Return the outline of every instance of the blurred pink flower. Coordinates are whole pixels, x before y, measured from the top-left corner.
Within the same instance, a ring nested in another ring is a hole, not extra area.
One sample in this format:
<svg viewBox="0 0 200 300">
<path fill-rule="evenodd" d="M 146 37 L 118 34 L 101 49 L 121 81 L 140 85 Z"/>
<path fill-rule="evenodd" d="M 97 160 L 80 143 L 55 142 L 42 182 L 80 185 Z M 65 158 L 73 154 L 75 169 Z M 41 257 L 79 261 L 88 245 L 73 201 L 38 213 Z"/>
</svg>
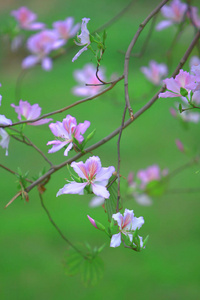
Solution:
<svg viewBox="0 0 200 300">
<path fill-rule="evenodd" d="M 78 182 L 72 181 L 67 184 L 61 189 L 58 192 L 56 196 L 58 196 L 62 194 L 81 194 L 81 196 L 84 192 L 84 188 L 87 186 L 91 187 L 93 193 L 98 196 L 108 199 L 110 195 L 107 189 L 106 188 L 108 181 L 115 169 L 113 166 L 107 167 L 109 168 L 104 168 L 101 166 L 101 162 L 99 157 L 97 156 L 93 156 L 86 160 L 85 165 L 82 161 L 77 163 L 75 162 L 72 163 L 71 166 L 78 175 L 82 181 Z"/>
<path fill-rule="evenodd" d="M 6 154 L 5 154 L 7 157 L 8 153 L 8 148 L 10 140 L 10 137 L 8 133 L 2 128 L 0 128 L 0 138 L 1 136 L 0 142 L 0 146 L 4 149 L 6 149 Z"/>
<path fill-rule="evenodd" d="M 181 87 L 185 89 L 189 92 L 190 92 L 190 89 L 186 88 L 192 83 L 193 85 L 194 81 L 194 75 L 190 75 L 188 72 L 184 71 L 181 69 L 178 75 L 174 78 L 168 78 L 162 81 L 166 84 L 166 87 L 169 91 L 164 92 L 159 94 L 159 98 L 177 97 L 181 97 L 180 90 Z"/>
<path fill-rule="evenodd" d="M 74 77 L 80 85 L 73 87 L 72 91 L 74 95 L 79 96 L 88 97 L 92 96 L 96 94 L 102 89 L 102 85 L 99 85 L 95 86 L 95 84 L 99 84 L 101 84 L 100 83 L 96 76 L 96 68 L 93 64 L 89 63 L 84 66 L 83 69 L 75 70 L 74 73 Z M 102 78 L 103 82 L 105 80 L 104 71 L 105 70 L 101 69 L 100 70 L 98 74 L 101 80 Z M 94 84 L 93 86 L 88 86 L 84 85 L 87 83 L 88 84 Z"/>
<path fill-rule="evenodd" d="M 77 122 L 75 118 L 70 115 L 67 115 L 65 119 L 63 119 L 62 123 L 58 121 L 55 123 L 51 123 L 49 126 L 50 129 L 55 136 L 61 139 L 62 140 L 56 140 L 50 141 L 46 144 L 49 145 L 53 145 L 53 147 L 47 152 L 49 153 L 53 153 L 60 150 L 62 148 L 69 144 L 65 151 L 64 150 L 64 155 L 67 156 L 69 151 L 72 149 L 73 145 L 73 138 L 75 138 L 80 143 L 82 143 L 84 139 L 82 135 L 87 130 L 90 125 L 90 121 L 84 121 L 84 123 L 79 123 L 77 126 Z"/>
<path fill-rule="evenodd" d="M 31 105 L 29 102 L 20 100 L 19 102 L 19 106 L 12 104 L 10 105 L 16 110 L 14 111 L 18 114 L 18 118 L 21 122 L 22 119 L 22 116 L 27 120 L 37 119 L 40 116 L 41 112 L 41 106 L 40 108 L 38 104 Z M 52 121 L 52 118 L 44 119 L 42 119 L 38 121 L 31 123 L 26 123 L 29 125 L 35 125 L 33 126 L 42 125 Z"/>
<path fill-rule="evenodd" d="M 63 21 L 57 21 L 53 23 L 53 27 L 57 33 L 59 37 L 67 42 L 68 39 L 74 37 L 79 29 L 80 28 L 80 24 L 77 24 L 74 26 L 73 27 L 74 19 L 73 17 L 69 17 Z"/>
<path fill-rule="evenodd" d="M 198 123 L 200 120 L 200 114 L 197 112 L 192 112 L 188 111 L 188 110 L 181 113 L 178 112 L 180 111 L 173 109 L 175 108 L 170 108 L 170 112 L 173 117 L 179 119 L 180 119 L 185 122 L 187 122 Z"/>
<path fill-rule="evenodd" d="M 184 150 L 184 146 L 182 142 L 178 139 L 176 139 L 175 142 L 177 147 L 179 151 L 184 152 L 186 152 Z"/>
<path fill-rule="evenodd" d="M 152 165 L 145 169 L 141 170 L 139 170 L 137 174 L 137 178 L 140 179 L 141 183 L 141 188 L 144 189 L 147 184 L 151 181 L 156 180 L 160 180 L 161 178 L 161 171 L 158 165 Z"/>
<path fill-rule="evenodd" d="M 187 16 L 188 14 L 188 16 L 191 20 L 192 24 L 193 24 L 198 28 L 200 28 L 200 17 L 198 15 L 198 8 L 196 7 L 192 7 L 194 6 L 190 7 L 190 12 L 189 10 Z"/>
<path fill-rule="evenodd" d="M 112 236 L 110 244 L 110 247 L 116 247 L 120 246 L 121 242 L 121 234 L 125 234 L 123 235 L 129 236 L 130 241 L 132 242 L 133 238 L 133 231 L 134 231 L 138 228 L 139 230 L 144 223 L 144 221 L 143 217 L 136 218 L 134 215 L 133 210 L 131 210 L 125 209 L 124 214 L 124 216 L 120 213 L 113 214 L 112 217 L 118 224 L 120 232 L 119 233 Z"/>
<path fill-rule="evenodd" d="M 72 60 L 73 63 L 83 52 L 87 50 L 91 42 L 90 41 L 90 34 L 87 28 L 87 23 L 89 22 L 90 18 L 84 18 L 82 19 L 81 30 L 81 34 L 77 36 L 79 42 L 74 42 L 79 46 L 84 46 L 74 57 Z"/>
<path fill-rule="evenodd" d="M 194 66 L 198 66 L 200 63 L 200 58 L 197 56 L 192 56 L 189 62 L 190 69 Z"/>
<path fill-rule="evenodd" d="M 60 40 L 57 33 L 53 30 L 44 30 L 30 37 L 27 42 L 27 47 L 29 51 L 34 54 L 25 58 L 22 63 L 22 68 L 29 68 L 40 62 L 41 62 L 42 66 L 43 69 L 47 71 L 51 70 L 52 66 L 52 62 L 51 58 L 48 57 L 48 54 L 52 51 L 57 49 L 64 45 L 64 40 Z"/>
<path fill-rule="evenodd" d="M 163 79 L 163 77 L 166 77 L 168 72 L 168 68 L 167 68 L 166 64 L 158 64 L 156 61 L 152 60 L 151 60 L 149 64 L 149 67 L 141 67 L 142 74 L 143 73 L 146 77 L 146 78 L 154 84 L 157 85 L 161 84 L 161 79 Z"/>
<path fill-rule="evenodd" d="M 173 1 L 169 4 L 171 5 L 165 5 L 161 8 L 161 12 L 163 15 L 167 20 L 164 20 L 157 24 L 156 29 L 158 31 L 160 31 L 174 24 L 178 24 L 182 22 L 187 9 L 187 7 L 186 3 L 183 3 L 179 0 L 171 0 Z"/>
<path fill-rule="evenodd" d="M 17 20 L 19 25 L 22 29 L 31 30 L 40 30 L 45 28 L 45 24 L 37 22 L 35 22 L 37 18 L 37 15 L 31 11 L 26 7 L 21 7 L 17 10 L 13 10 L 11 13 L 12 17 L 13 15 L 16 20 Z"/>
</svg>

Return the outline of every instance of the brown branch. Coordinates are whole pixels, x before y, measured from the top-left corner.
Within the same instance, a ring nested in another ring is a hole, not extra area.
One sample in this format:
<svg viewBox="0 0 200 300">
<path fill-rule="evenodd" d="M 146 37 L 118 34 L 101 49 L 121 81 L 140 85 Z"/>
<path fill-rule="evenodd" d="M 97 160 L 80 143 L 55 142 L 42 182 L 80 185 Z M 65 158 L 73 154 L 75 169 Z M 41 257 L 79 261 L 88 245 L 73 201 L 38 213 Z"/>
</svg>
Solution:
<svg viewBox="0 0 200 300">
<path fill-rule="evenodd" d="M 16 172 L 1 164 L 0 163 L 0 167 L 13 174 L 14 175 L 18 176 L 20 175 Z M 30 183 L 34 182 L 33 181 L 26 178 L 25 179 L 26 181 Z"/>
<path fill-rule="evenodd" d="M 131 52 L 140 34 L 146 25 L 151 19 L 155 15 L 159 12 L 159 10 L 170 0 L 163 0 L 147 17 L 139 26 L 139 28 L 133 38 L 130 44 L 129 45 L 125 55 L 124 72 L 124 81 L 125 95 L 125 99 L 127 107 L 129 111 L 130 118 L 133 120 L 134 117 L 132 108 L 131 108 L 129 96 L 128 87 L 128 77 L 129 63 Z"/>
<path fill-rule="evenodd" d="M 71 104 L 68 106 L 58 110 L 45 114 L 35 119 L 22 121 L 14 123 L 11 125 L 0 125 L 0 129 L 1 127 L 3 128 L 10 127 L 22 124 L 35 122 L 45 118 L 51 116 L 55 114 L 61 113 L 69 109 L 78 105 L 94 99 L 102 95 L 110 90 L 120 81 L 125 77 L 123 75 L 121 76 L 112 82 L 110 86 L 102 91 L 98 93 L 93 96 L 83 99 L 79 100 L 72 104 Z"/>
<path fill-rule="evenodd" d="M 117 143 L 118 162 L 117 174 L 118 184 L 117 202 L 116 212 L 117 211 L 118 213 L 119 209 L 120 193 L 120 164 L 121 160 L 120 153 L 120 144 L 122 133 L 124 127 L 125 117 L 127 109 L 127 105 L 125 105 L 125 107 L 122 118 L 121 127 L 119 133 L 119 135 Z"/>
<path fill-rule="evenodd" d="M 60 164 L 52 167 L 47 173 L 42 176 L 37 180 L 27 187 L 26 190 L 28 192 L 30 191 L 36 186 L 42 182 L 48 177 L 49 177 L 55 172 L 68 164 L 69 164 L 83 156 L 84 154 L 88 153 L 106 143 L 113 138 L 120 132 L 121 126 L 115 130 L 110 134 L 98 142 L 89 147 L 84 150 L 84 153 L 79 153 L 75 155 L 75 156 Z M 140 116 L 153 105 L 158 98 L 158 95 L 166 90 L 166 86 L 163 86 L 146 105 L 145 105 L 134 115 L 134 119 L 132 120 L 131 118 L 124 123 L 124 129 L 128 126 Z M 196 44 L 199 39 L 200 35 L 200 31 L 198 31 L 187 50 L 186 51 L 172 75 L 172 77 L 175 77 L 186 61 Z"/>
</svg>

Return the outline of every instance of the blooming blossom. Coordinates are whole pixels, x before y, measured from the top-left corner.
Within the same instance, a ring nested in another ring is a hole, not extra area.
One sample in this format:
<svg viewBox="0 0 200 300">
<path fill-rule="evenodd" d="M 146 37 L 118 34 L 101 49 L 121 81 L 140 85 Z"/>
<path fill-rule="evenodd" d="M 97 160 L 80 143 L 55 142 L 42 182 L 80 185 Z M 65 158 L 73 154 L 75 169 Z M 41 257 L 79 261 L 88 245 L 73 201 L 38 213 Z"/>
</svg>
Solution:
<svg viewBox="0 0 200 300">
<path fill-rule="evenodd" d="M 93 64 L 89 63 L 84 66 L 83 69 L 75 70 L 74 73 L 74 77 L 77 81 L 80 84 L 72 89 L 73 94 L 77 96 L 89 97 L 94 95 L 98 93 L 102 88 L 102 86 L 100 85 L 94 85 L 100 83 L 96 76 L 96 68 Z M 101 79 L 104 80 L 105 80 L 104 71 L 104 69 L 100 69 L 98 74 Z M 91 84 L 91 86 L 86 86 L 86 82 L 87 84 Z"/>
<path fill-rule="evenodd" d="M 183 3 L 179 0 L 174 0 L 169 4 L 171 5 L 165 5 L 161 8 L 161 12 L 163 15 L 167 20 L 164 20 L 157 24 L 156 29 L 158 31 L 162 30 L 174 24 L 178 24 L 182 22 L 187 9 L 187 7 L 186 3 Z"/>
<path fill-rule="evenodd" d="M 20 121 L 22 120 L 22 116 L 27 120 L 37 119 L 40 116 L 41 112 L 41 106 L 40 108 L 38 104 L 31 105 L 29 102 L 20 100 L 19 102 L 19 106 L 12 104 L 10 105 L 16 110 L 14 111 L 18 114 L 18 118 Z M 26 123 L 29 125 L 35 125 L 33 126 L 41 125 L 45 124 L 52 120 L 51 118 L 45 118 L 47 119 L 42 119 L 38 121 L 31 123 Z"/>
<path fill-rule="evenodd" d="M 44 30 L 30 37 L 27 42 L 27 47 L 29 51 L 33 54 L 25 58 L 22 63 L 22 68 L 29 68 L 40 62 L 41 62 L 42 66 L 43 69 L 47 71 L 51 70 L 52 66 L 52 60 L 48 56 L 50 52 L 59 48 L 64 45 L 65 42 L 62 40 L 60 40 L 58 34 L 53 30 Z"/>
<path fill-rule="evenodd" d="M 116 247 L 120 246 L 121 242 L 121 234 L 125 234 L 123 235 L 129 236 L 130 241 L 132 242 L 133 238 L 133 231 L 134 231 L 138 228 L 139 230 L 144 223 L 144 221 L 143 217 L 136 218 L 134 215 L 133 210 L 131 210 L 125 209 L 124 216 L 120 213 L 113 214 L 112 217 L 118 224 L 120 232 L 119 233 L 112 236 L 111 240 L 110 247 Z"/>
<path fill-rule="evenodd" d="M 182 88 L 186 89 L 189 93 L 191 89 L 187 88 L 190 85 L 188 84 L 194 83 L 194 76 L 189 74 L 188 72 L 184 71 L 181 69 L 178 75 L 174 78 L 168 78 L 162 81 L 166 84 L 166 87 L 169 91 L 164 92 L 159 94 L 159 98 L 176 97 L 181 97 L 180 90 Z"/>
<path fill-rule="evenodd" d="M 73 139 L 75 138 L 80 143 L 82 143 L 84 139 L 82 135 L 87 130 L 90 125 L 90 121 L 84 121 L 84 123 L 79 123 L 77 126 L 77 122 L 75 118 L 70 115 L 67 115 L 65 119 L 64 118 L 62 123 L 58 121 L 55 123 L 51 123 L 49 126 L 50 129 L 55 136 L 61 139 L 62 140 L 56 140 L 50 141 L 46 144 L 49 145 L 53 145 L 53 147 L 47 152 L 49 153 L 53 153 L 68 145 L 68 146 L 64 152 L 64 155 L 67 156 L 69 151 L 72 149 L 73 145 Z"/>
<path fill-rule="evenodd" d="M 193 65 L 191 68 L 191 73 L 194 74 L 193 79 L 190 83 L 188 83 L 186 87 L 187 87 L 187 88 L 192 90 L 192 92 L 200 91 L 200 64 L 198 65 Z"/>
<path fill-rule="evenodd" d="M 81 182 L 77 182 L 73 181 L 66 184 L 63 188 L 58 191 L 57 196 L 58 196 L 62 194 L 81 194 L 81 196 L 84 192 L 84 188 L 87 186 L 90 188 L 95 195 L 108 199 L 110 195 L 107 189 L 106 188 L 107 183 L 108 185 L 108 181 L 115 169 L 113 166 L 107 167 L 109 168 L 104 168 L 101 166 L 101 162 L 99 157 L 97 156 L 93 156 L 86 160 L 85 165 L 82 161 L 77 163 L 75 162 L 72 163 L 71 166 L 81 179 Z"/>
<path fill-rule="evenodd" d="M 11 14 L 17 21 L 19 25 L 22 29 L 31 30 L 39 30 L 44 29 L 45 25 L 45 24 L 37 22 L 35 22 L 37 18 L 37 15 L 31 11 L 26 7 L 21 7 L 17 10 L 13 10 L 11 13 Z"/>
<path fill-rule="evenodd" d="M 161 83 L 161 79 L 167 75 L 168 71 L 168 69 L 166 65 L 164 64 L 158 64 L 156 61 L 152 60 L 151 60 L 149 64 L 149 67 L 141 67 L 142 74 L 143 73 L 146 77 L 147 79 L 153 83 L 153 84 L 158 85 Z"/>
<path fill-rule="evenodd" d="M 87 50 L 91 42 L 90 41 L 90 34 L 87 28 L 87 23 L 89 22 L 90 18 L 83 18 L 82 21 L 81 30 L 81 34 L 77 36 L 79 42 L 74 42 L 79 46 L 84 46 L 74 57 L 72 60 L 73 63 L 83 52 Z"/>
<path fill-rule="evenodd" d="M 80 24 L 77 24 L 74 26 L 73 27 L 74 19 L 73 17 L 69 17 L 63 21 L 57 21 L 53 23 L 53 27 L 57 33 L 60 39 L 66 40 L 65 41 L 66 43 L 68 39 L 74 37 L 79 29 L 80 28 Z"/>
</svg>

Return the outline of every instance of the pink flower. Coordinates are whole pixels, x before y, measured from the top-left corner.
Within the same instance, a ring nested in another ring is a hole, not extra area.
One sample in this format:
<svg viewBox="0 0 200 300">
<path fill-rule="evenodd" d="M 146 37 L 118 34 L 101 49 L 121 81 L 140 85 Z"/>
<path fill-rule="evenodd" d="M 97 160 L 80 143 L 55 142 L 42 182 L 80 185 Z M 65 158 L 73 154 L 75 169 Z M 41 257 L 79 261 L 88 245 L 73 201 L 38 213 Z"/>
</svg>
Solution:
<svg viewBox="0 0 200 300">
<path fill-rule="evenodd" d="M 141 181 L 141 188 L 144 189 L 147 184 L 151 181 L 156 180 L 160 180 L 161 176 L 161 172 L 159 166 L 157 165 L 153 165 L 143 170 L 139 170 L 137 174 L 137 179 L 138 177 Z"/>
<path fill-rule="evenodd" d="M 113 166 L 106 168 L 101 167 L 101 162 L 99 157 L 95 156 L 93 156 L 86 160 L 85 165 L 82 161 L 77 163 L 75 162 L 72 163 L 71 166 L 81 179 L 79 183 L 74 181 L 67 184 L 61 189 L 58 191 L 57 196 L 61 195 L 62 194 L 81 194 L 81 196 L 84 192 L 84 189 L 87 185 L 92 191 L 95 195 L 108 199 L 110 195 L 107 189 L 106 188 L 107 183 L 108 185 L 108 181 L 115 169 Z"/>
<path fill-rule="evenodd" d="M 75 138 L 80 143 L 82 143 L 84 139 L 82 135 L 87 130 L 90 125 L 90 121 L 84 121 L 84 123 L 79 123 L 77 126 L 77 122 L 75 118 L 70 115 L 67 115 L 65 119 L 64 118 L 62 123 L 58 121 L 56 123 L 52 123 L 48 126 L 54 135 L 61 139 L 62 140 L 56 140 L 50 141 L 46 144 L 49 145 L 53 145 L 53 147 L 47 152 L 49 153 L 53 153 L 59 150 L 69 144 L 64 153 L 65 156 L 67 156 L 69 151 L 72 149 L 73 145 L 73 138 Z"/>
<path fill-rule="evenodd" d="M 174 24 L 178 24 L 182 22 L 187 9 L 187 5 L 179 0 L 173 0 L 168 7 L 168 5 L 165 5 L 161 8 L 161 12 L 163 15 L 167 20 L 161 21 L 161 22 L 157 24 L 156 29 L 158 31 L 162 30 Z"/>
<path fill-rule="evenodd" d="M 37 119 L 40 116 L 41 112 L 41 106 L 40 108 L 38 104 L 31 105 L 29 102 L 20 100 L 19 102 L 19 106 L 16 106 L 13 104 L 10 105 L 16 110 L 14 111 L 18 114 L 18 118 L 21 122 L 22 119 L 22 116 L 27 120 Z M 42 119 L 38 121 L 31 123 L 26 123 L 29 125 L 35 125 L 33 126 L 41 125 L 45 124 L 52 120 L 51 118 L 47 119 Z"/>
<path fill-rule="evenodd" d="M 0 128 L 0 137 L 1 135 L 0 146 L 4 149 L 6 149 L 6 154 L 5 154 L 7 157 L 8 153 L 8 148 L 10 140 L 10 136 L 9 135 L 4 129 Z"/>
<path fill-rule="evenodd" d="M 152 60 L 149 64 L 149 68 L 147 67 L 141 67 L 142 74 L 143 73 L 146 77 L 146 78 L 154 84 L 157 85 L 161 84 L 161 79 L 167 75 L 168 71 L 168 69 L 166 65 L 164 64 L 158 64 L 156 61 Z"/>
<path fill-rule="evenodd" d="M 189 92 L 191 90 L 187 89 L 187 87 L 189 84 L 194 83 L 194 76 L 189 74 L 188 72 L 184 71 L 181 69 L 178 75 L 174 78 L 168 78 L 162 81 L 166 84 L 166 87 L 169 91 L 164 92 L 159 94 L 159 98 L 177 97 L 181 97 L 180 90 L 181 87 L 185 89 Z"/>
<path fill-rule="evenodd" d="M 73 17 L 68 17 L 66 20 L 62 21 L 58 21 L 53 23 L 53 27 L 57 33 L 59 37 L 60 38 L 66 41 L 70 38 L 74 37 L 79 29 L 80 28 L 80 24 L 77 24 L 74 26 L 73 27 L 74 19 Z"/>
<path fill-rule="evenodd" d="M 47 71 L 51 70 L 52 66 L 52 61 L 48 56 L 48 54 L 52 51 L 57 49 L 64 45 L 65 42 L 63 40 L 59 40 L 58 34 L 53 30 L 45 30 L 43 31 L 38 33 L 30 37 L 27 42 L 27 47 L 29 51 L 34 54 L 25 58 L 22 63 L 22 68 L 29 68 L 40 62 L 41 62 L 42 66 L 43 69 Z"/>
<path fill-rule="evenodd" d="M 74 57 L 72 60 L 73 63 L 83 52 L 87 50 L 91 42 L 90 41 L 90 34 L 87 28 L 87 23 L 89 22 L 90 18 L 83 18 L 82 21 L 81 30 L 81 34 L 77 36 L 79 42 L 74 42 L 79 46 L 84 46 Z"/>
<path fill-rule="evenodd" d="M 127 236 L 129 236 L 130 241 L 132 242 L 133 238 L 133 231 L 134 231 L 138 228 L 139 230 L 144 223 L 144 221 L 143 217 L 136 218 L 134 215 L 133 210 L 131 210 L 125 209 L 124 216 L 120 213 L 113 214 L 112 217 L 118 224 L 120 232 L 119 233 L 112 236 L 111 240 L 110 247 L 116 247 L 120 246 L 121 242 L 121 234 L 123 234 Z"/>
<path fill-rule="evenodd" d="M 102 86 L 101 85 L 95 86 L 95 84 L 100 84 L 100 83 L 96 76 L 96 67 L 92 64 L 88 63 L 90 64 L 86 64 L 83 69 L 79 70 L 81 69 L 75 71 L 74 74 L 75 79 L 77 80 L 80 85 L 76 86 L 72 89 L 73 94 L 77 96 L 89 97 L 94 95 L 98 93 L 102 88 Z M 101 79 L 104 80 L 105 78 L 103 69 L 100 69 L 99 73 L 98 74 Z M 87 83 L 88 84 L 94 84 L 94 86 L 88 86 L 84 85 Z"/>
<path fill-rule="evenodd" d="M 186 87 L 189 89 L 190 89 L 194 92 L 200 91 L 200 64 L 198 65 L 193 65 L 191 68 L 191 73 L 193 73 L 194 74 L 193 79 L 190 83 L 188 83 Z"/>
<path fill-rule="evenodd" d="M 27 8 L 25 7 L 21 7 L 17 10 L 15 10 L 11 12 L 11 15 L 17 20 L 19 25 L 22 29 L 31 30 L 39 30 L 44 29 L 45 25 L 46 24 L 35 22 L 33 22 L 37 19 L 37 15 L 31 11 Z"/>
</svg>

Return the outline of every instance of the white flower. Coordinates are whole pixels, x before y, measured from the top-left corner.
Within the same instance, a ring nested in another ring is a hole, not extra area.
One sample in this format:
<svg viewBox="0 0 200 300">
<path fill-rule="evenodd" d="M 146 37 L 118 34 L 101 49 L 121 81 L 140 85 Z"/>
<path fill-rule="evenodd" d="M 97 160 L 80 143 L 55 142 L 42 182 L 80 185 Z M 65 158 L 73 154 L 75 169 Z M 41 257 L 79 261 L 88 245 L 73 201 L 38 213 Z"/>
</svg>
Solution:
<svg viewBox="0 0 200 300">
<path fill-rule="evenodd" d="M 77 36 L 77 37 L 79 41 L 80 42 L 74 42 L 79 46 L 84 46 L 74 57 L 72 60 L 73 63 L 83 52 L 87 50 L 89 45 L 90 45 L 91 41 L 90 43 L 90 36 L 89 36 L 90 34 L 87 28 L 87 23 L 89 22 L 90 18 L 83 18 L 82 21 L 81 30 L 81 34 Z"/>
</svg>

